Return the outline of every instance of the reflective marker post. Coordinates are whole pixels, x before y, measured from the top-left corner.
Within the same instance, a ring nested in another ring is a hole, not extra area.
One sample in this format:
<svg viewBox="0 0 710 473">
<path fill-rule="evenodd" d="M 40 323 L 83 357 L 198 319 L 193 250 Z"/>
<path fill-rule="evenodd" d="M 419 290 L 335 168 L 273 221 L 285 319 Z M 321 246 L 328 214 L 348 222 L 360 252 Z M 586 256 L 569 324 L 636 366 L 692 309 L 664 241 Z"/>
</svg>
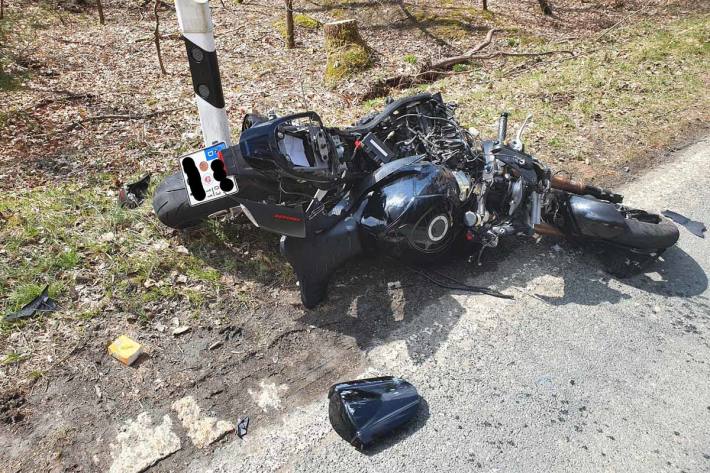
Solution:
<svg viewBox="0 0 710 473">
<path fill-rule="evenodd" d="M 180 28 L 185 42 L 197 107 L 199 112 L 202 133 L 205 147 L 221 142 L 231 145 L 231 136 L 226 111 L 218 64 L 211 17 L 208 0 L 175 0 L 176 11 Z"/>
</svg>

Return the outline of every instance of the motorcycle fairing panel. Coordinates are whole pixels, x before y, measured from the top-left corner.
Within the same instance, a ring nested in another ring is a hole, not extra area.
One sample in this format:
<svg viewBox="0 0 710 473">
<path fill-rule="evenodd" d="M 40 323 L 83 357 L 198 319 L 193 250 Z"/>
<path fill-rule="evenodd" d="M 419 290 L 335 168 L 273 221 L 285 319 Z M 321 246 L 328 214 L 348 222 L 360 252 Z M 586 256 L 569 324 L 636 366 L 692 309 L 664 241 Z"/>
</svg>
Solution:
<svg viewBox="0 0 710 473">
<path fill-rule="evenodd" d="M 228 175 L 234 175 L 240 191 L 221 204 L 225 209 L 239 205 L 256 226 L 282 235 L 280 250 L 295 270 L 305 307 L 315 307 L 325 296 L 328 279 L 332 272 L 350 258 L 365 251 L 383 251 L 394 256 L 432 259 L 448 251 L 459 238 L 476 244 L 480 250 L 496 247 L 500 238 L 509 235 L 556 235 L 579 239 L 604 241 L 632 251 L 656 254 L 677 242 L 678 229 L 665 218 L 621 205 L 622 196 L 600 188 L 562 178 L 526 151 L 522 139 L 527 119 L 513 140 L 507 141 L 507 114 L 501 115 L 497 139 L 481 140 L 458 124 L 454 116 L 456 105 L 445 103 L 440 94 L 420 94 L 390 102 L 382 111 L 370 114 L 350 128 L 326 128 L 315 111 L 281 117 L 246 115 L 239 143 L 220 152 Z M 172 227 L 201 216 L 192 215 L 181 219 L 179 210 L 193 212 L 168 191 L 179 191 L 177 185 L 156 192 L 154 203 L 159 218 Z"/>
</svg>

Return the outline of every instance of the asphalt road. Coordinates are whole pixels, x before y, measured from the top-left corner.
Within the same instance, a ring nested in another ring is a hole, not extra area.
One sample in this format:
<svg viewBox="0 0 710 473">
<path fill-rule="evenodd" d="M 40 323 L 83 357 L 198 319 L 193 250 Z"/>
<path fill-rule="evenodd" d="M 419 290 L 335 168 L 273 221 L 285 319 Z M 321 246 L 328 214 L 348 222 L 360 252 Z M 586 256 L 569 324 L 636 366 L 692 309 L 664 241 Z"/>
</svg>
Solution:
<svg viewBox="0 0 710 473">
<path fill-rule="evenodd" d="M 710 242 L 681 229 L 680 243 L 644 273 L 620 281 L 601 271 L 599 261 L 569 244 L 552 242 L 516 244 L 493 269 L 470 276 L 471 283 L 492 285 L 517 297 L 512 301 L 455 293 L 416 302 L 416 316 L 405 318 L 381 340 L 373 341 L 367 352 L 372 374 L 391 374 L 404 377 L 416 385 L 425 400 L 416 423 L 367 453 L 358 452 L 335 435 L 328 422 L 325 399 L 285 412 L 281 423 L 253 430 L 243 441 L 232 441 L 210 455 L 192 460 L 189 471 L 238 471 L 271 470 L 320 472 L 351 471 L 410 472 L 438 471 L 543 471 L 706 472 L 710 470 L 710 313 L 707 275 L 710 268 Z M 710 138 L 683 151 L 623 190 L 628 204 L 651 210 L 673 209 L 697 220 L 710 221 Z"/>
</svg>

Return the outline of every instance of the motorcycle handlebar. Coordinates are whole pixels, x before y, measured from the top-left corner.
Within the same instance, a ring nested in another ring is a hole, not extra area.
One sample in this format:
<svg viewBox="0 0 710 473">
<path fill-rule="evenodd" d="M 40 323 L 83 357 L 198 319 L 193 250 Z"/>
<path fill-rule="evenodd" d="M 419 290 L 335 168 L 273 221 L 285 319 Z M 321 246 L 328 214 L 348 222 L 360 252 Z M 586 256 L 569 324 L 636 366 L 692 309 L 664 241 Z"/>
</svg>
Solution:
<svg viewBox="0 0 710 473">
<path fill-rule="evenodd" d="M 507 132 L 507 125 L 508 113 L 504 111 L 500 116 L 499 120 L 498 135 L 498 140 L 499 144 L 503 144 L 505 140 Z"/>
</svg>

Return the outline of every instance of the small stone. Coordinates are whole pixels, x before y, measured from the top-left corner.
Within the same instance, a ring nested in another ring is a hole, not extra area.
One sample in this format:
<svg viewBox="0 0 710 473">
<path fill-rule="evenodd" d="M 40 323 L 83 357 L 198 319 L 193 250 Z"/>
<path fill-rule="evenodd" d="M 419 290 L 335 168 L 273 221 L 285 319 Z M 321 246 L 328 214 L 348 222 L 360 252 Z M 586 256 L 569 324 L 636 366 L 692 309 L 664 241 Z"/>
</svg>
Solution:
<svg viewBox="0 0 710 473">
<path fill-rule="evenodd" d="M 104 242 L 110 242 L 115 240 L 115 234 L 112 232 L 106 232 L 100 236 L 100 240 Z"/>
<path fill-rule="evenodd" d="M 179 326 L 173 330 L 172 333 L 174 336 L 178 336 L 183 334 L 186 333 L 191 330 L 191 326 Z"/>
<path fill-rule="evenodd" d="M 163 332 L 166 330 L 166 326 L 165 325 L 161 323 L 157 323 L 156 325 L 155 323 L 155 328 L 157 331 L 162 333 Z"/>
<path fill-rule="evenodd" d="M 182 274 L 181 274 L 177 276 L 176 281 L 177 282 L 183 284 L 185 284 L 186 283 L 188 279 L 186 275 Z"/>
<path fill-rule="evenodd" d="M 177 252 L 183 254 L 189 254 L 189 250 L 186 247 L 182 245 L 178 245 L 176 249 Z"/>
<path fill-rule="evenodd" d="M 629 171 L 630 173 L 630 169 L 628 166 L 623 168 L 624 172 L 628 173 Z"/>
<path fill-rule="evenodd" d="M 661 309 L 659 305 L 655 305 L 653 308 L 653 312 L 655 313 L 659 313 L 661 310 Z"/>
</svg>

